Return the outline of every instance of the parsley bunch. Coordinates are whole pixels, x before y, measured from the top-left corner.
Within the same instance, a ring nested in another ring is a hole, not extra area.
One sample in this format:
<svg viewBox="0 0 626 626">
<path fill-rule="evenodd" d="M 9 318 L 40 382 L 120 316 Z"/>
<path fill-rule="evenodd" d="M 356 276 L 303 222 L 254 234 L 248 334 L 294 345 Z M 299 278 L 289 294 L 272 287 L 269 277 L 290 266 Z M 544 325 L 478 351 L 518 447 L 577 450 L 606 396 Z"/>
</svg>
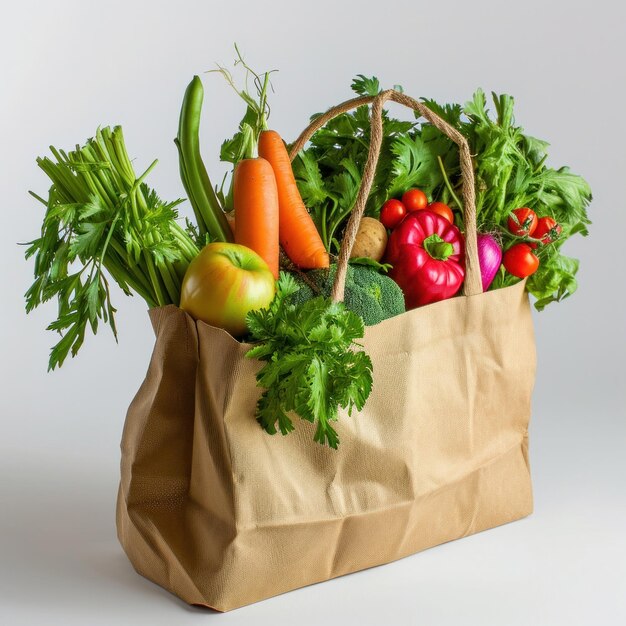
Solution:
<svg viewBox="0 0 626 626">
<path fill-rule="evenodd" d="M 442 107 L 431 101 L 425 102 L 467 137 L 474 158 L 477 193 L 477 218 L 479 231 L 497 233 L 505 248 L 518 241 L 506 228 L 507 216 L 518 207 L 530 207 L 540 216 L 550 216 L 561 226 L 562 232 L 555 242 L 538 248 L 535 252 L 540 258 L 539 269 L 527 279 L 527 290 L 536 297 L 535 307 L 539 310 L 574 293 L 577 288 L 576 274 L 579 261 L 563 254 L 560 249 L 567 239 L 576 234 L 587 235 L 590 222 L 586 209 L 591 199 L 591 189 L 583 178 L 571 172 L 568 167 L 553 168 L 546 165 L 548 143 L 524 133 L 523 129 L 514 122 L 514 99 L 508 95 L 491 93 L 495 109 L 495 118 L 489 114 L 486 96 L 480 88 L 463 108 L 458 105 Z M 507 273 L 502 266 L 491 287 L 495 289 L 516 283 L 519 279 Z M 461 184 L 458 162 L 454 162 L 447 169 L 454 187 L 459 191 Z"/>
<path fill-rule="evenodd" d="M 356 341 L 364 336 L 364 321 L 341 303 L 335 303 L 322 295 L 299 305 L 290 304 L 289 298 L 300 289 L 293 277 L 282 271 L 277 284 L 277 293 L 269 307 L 249 313 L 247 321 L 252 341 L 258 343 L 248 351 L 247 357 L 260 359 L 264 364 L 257 375 L 257 385 L 265 389 L 257 404 L 256 417 L 261 426 L 271 435 L 279 430 L 284 436 L 295 428 L 288 414 L 292 411 L 302 418 L 318 425 L 313 440 L 334 448 L 339 445 L 339 436 L 331 424 L 338 419 L 338 408 L 347 409 L 350 415 L 353 408 L 362 409 L 372 389 L 372 364 L 369 356 L 362 350 L 353 350 L 360 345 Z"/>
<path fill-rule="evenodd" d="M 189 263 L 199 252 L 190 235 L 177 224 L 175 207 L 182 201 L 164 202 L 143 182 L 156 161 L 140 177 L 136 176 L 126 150 L 121 127 L 100 129 L 83 147 L 67 153 L 50 147 L 54 158 L 41 157 L 36 161 L 52 182 L 47 201 L 31 192 L 46 208 L 40 237 L 29 243 L 25 257 L 35 256 L 35 280 L 26 293 L 27 312 L 55 297 L 58 301 L 58 318 L 47 327 L 63 335 L 50 353 L 49 370 L 60 366 L 68 355 L 75 356 L 83 342 L 87 325 L 96 333 L 100 319 L 109 324 L 116 337 L 116 329 L 107 273 L 128 296 L 134 292 L 143 297 L 149 307 L 178 304 L 182 279 Z"/>
<path fill-rule="evenodd" d="M 367 159 L 370 136 L 369 106 L 361 106 L 353 111 L 339 115 L 314 134 L 308 148 L 300 153 L 292 164 L 300 192 L 317 225 L 327 249 L 338 253 L 340 236 L 354 204 L 361 182 L 362 172 Z M 452 143 L 435 128 L 427 125 L 420 130 L 416 121 L 404 121 L 393 118 L 383 110 L 383 137 L 378 165 L 366 209 L 366 215 L 378 217 L 381 205 L 389 198 L 399 196 L 410 187 L 418 187 L 431 196 L 439 194 L 444 182 L 438 159 L 442 158 L 445 165 L 451 165 L 455 155 Z M 351 84 L 355 94 L 376 96 L 381 90 L 378 79 L 358 75 Z M 402 91 L 396 84 L 395 89 Z"/>
</svg>

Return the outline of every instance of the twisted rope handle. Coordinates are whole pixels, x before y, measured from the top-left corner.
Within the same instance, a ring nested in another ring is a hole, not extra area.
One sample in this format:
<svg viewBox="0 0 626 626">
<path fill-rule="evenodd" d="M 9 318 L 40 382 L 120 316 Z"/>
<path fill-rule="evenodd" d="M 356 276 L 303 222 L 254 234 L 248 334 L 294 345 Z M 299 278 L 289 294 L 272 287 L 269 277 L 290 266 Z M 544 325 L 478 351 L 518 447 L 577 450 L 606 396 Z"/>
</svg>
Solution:
<svg viewBox="0 0 626 626">
<path fill-rule="evenodd" d="M 417 111 L 433 125 L 459 146 L 465 230 L 465 255 L 466 273 L 463 288 L 464 295 L 469 296 L 482 293 L 482 283 L 478 258 L 476 222 L 475 187 L 473 167 L 468 143 L 461 133 L 422 103 L 395 90 L 386 90 L 375 96 L 366 96 L 354 98 L 336 106 L 314 119 L 293 143 L 289 156 L 292 161 L 316 131 L 336 116 L 360 106 L 372 104 L 370 120 L 371 134 L 367 160 L 364 168 L 361 185 L 350 217 L 345 230 L 338 259 L 337 270 L 331 296 L 334 301 L 343 301 L 349 259 L 372 185 L 381 149 L 383 134 L 382 112 L 384 103 L 390 100 Z"/>
</svg>

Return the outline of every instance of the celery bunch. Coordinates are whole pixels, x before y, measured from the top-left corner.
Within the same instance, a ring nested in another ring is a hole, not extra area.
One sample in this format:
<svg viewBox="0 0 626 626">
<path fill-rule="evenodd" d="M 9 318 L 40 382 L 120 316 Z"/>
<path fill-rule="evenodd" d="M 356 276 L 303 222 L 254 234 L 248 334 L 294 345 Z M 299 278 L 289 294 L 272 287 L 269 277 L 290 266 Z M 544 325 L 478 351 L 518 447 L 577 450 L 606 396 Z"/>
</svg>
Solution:
<svg viewBox="0 0 626 626">
<path fill-rule="evenodd" d="M 100 319 L 109 324 L 116 337 L 116 329 L 107 274 L 128 294 L 138 293 L 150 307 L 179 303 L 181 283 L 188 264 L 199 252 L 189 234 L 176 222 L 177 214 L 175 208 L 182 200 L 164 202 L 143 181 L 155 165 L 156 161 L 138 178 L 135 173 L 125 147 L 122 129 L 117 127 L 100 129 L 86 144 L 68 153 L 51 147 L 53 158 L 38 158 L 37 163 L 52 181 L 47 200 L 30 193 L 46 206 L 40 237 L 29 243 L 25 257 L 35 256 L 34 282 L 25 295 L 27 312 L 53 297 L 58 299 L 58 318 L 47 327 L 63 335 L 50 353 L 49 370 L 60 366 L 70 353 L 75 356 L 83 342 L 87 325 L 96 333 Z"/>
</svg>

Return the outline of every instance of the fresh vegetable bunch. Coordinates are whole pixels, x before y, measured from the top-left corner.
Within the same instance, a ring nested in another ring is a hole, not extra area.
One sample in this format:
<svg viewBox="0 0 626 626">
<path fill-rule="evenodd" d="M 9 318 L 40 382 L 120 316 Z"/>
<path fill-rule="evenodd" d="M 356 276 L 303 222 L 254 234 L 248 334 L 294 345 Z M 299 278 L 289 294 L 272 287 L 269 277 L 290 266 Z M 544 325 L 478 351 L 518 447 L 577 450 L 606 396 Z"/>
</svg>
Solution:
<svg viewBox="0 0 626 626">
<path fill-rule="evenodd" d="M 510 285 L 527 276 L 527 288 L 536 298 L 535 307 L 540 310 L 550 303 L 565 298 L 576 290 L 578 261 L 562 254 L 561 247 L 568 238 L 578 233 L 586 236 L 589 223 L 586 208 L 592 197 L 587 182 L 566 167 L 556 169 L 546 165 L 548 143 L 527 135 L 513 120 L 513 97 L 493 94 L 495 120 L 489 115 L 485 94 L 479 89 L 471 101 L 462 106 L 458 104 L 444 105 L 425 99 L 424 103 L 465 136 L 474 156 L 480 253 L 484 284 L 494 289 Z M 390 232 L 412 211 L 428 209 L 453 222 L 463 232 L 464 226 L 460 193 L 461 181 L 457 146 L 427 121 L 398 121 L 385 112 L 383 120 L 383 141 L 376 175 L 367 205 L 367 215 L 379 219 Z M 329 250 L 338 252 L 340 237 L 358 190 L 369 143 L 369 120 L 367 106 L 335 118 L 313 136 L 309 147 L 295 159 L 294 168 L 298 185 Z M 515 220 L 516 210 L 529 208 L 536 214 L 539 231 L 518 233 L 509 227 L 509 220 Z M 374 96 L 381 91 L 378 79 L 358 75 L 351 86 L 357 94 Z M 503 249 L 506 263 L 500 264 Z"/>
<path fill-rule="evenodd" d="M 194 76 L 185 93 L 175 145 L 178 149 L 181 178 L 196 219 L 183 228 L 177 223 L 176 202 L 165 203 L 143 182 L 157 161 L 139 178 L 135 174 L 119 127 L 98 131 L 95 137 L 68 154 L 52 147 L 54 161 L 46 157 L 37 161 L 53 183 L 46 199 L 35 196 L 47 207 L 40 237 L 29 244 L 26 257 L 35 256 L 35 281 L 26 294 L 27 311 L 56 296 L 60 315 L 49 327 L 63 335 L 50 355 L 50 369 L 62 364 L 69 352 L 74 356 L 83 342 L 87 324 L 96 332 L 99 319 L 109 323 L 115 333 L 114 308 L 110 300 L 109 277 L 128 295 L 139 293 L 150 307 L 177 304 L 192 316 L 256 343 L 249 355 L 268 361 L 259 376 L 259 385 L 268 386 L 257 408 L 257 420 L 270 433 L 278 419 L 283 434 L 292 428 L 287 412 L 295 411 L 304 419 L 317 422 L 316 440 L 336 448 L 339 439 L 331 425 L 340 407 L 361 409 L 371 389 L 371 361 L 355 342 L 363 336 L 363 318 L 323 294 L 298 305 L 282 301 L 298 289 L 294 279 L 278 272 L 281 264 L 296 272 L 329 268 L 329 256 L 316 227 L 299 194 L 285 144 L 279 134 L 267 127 L 269 74 L 257 75 L 244 63 L 238 51 L 237 61 L 254 80 L 256 95 L 237 89 L 231 74 L 224 68 L 218 68 L 246 103 L 246 111 L 237 133 L 222 145 L 221 158 L 234 166 L 229 186 L 213 187 L 200 153 L 199 130 L 204 91 L 200 78 Z"/>
<path fill-rule="evenodd" d="M 555 168 L 546 166 L 548 143 L 524 134 L 523 129 L 515 124 L 513 112 L 514 99 L 510 96 L 493 94 L 495 120 L 488 114 L 486 97 L 480 89 L 464 107 L 445 107 L 439 109 L 446 120 L 456 126 L 467 138 L 475 158 L 477 187 L 477 212 L 479 229 L 484 232 L 491 232 L 500 237 L 505 251 L 504 264 L 492 285 L 493 289 L 513 284 L 520 278 L 520 274 L 528 275 L 527 288 L 536 298 L 535 307 L 540 310 L 548 304 L 562 299 L 574 293 L 577 287 L 576 276 L 578 261 L 562 254 L 561 247 L 568 238 L 578 233 L 587 236 L 590 222 L 586 209 L 591 199 L 591 190 L 586 181 L 565 167 Z M 519 219 L 515 210 L 530 208 L 542 224 L 539 231 L 533 231 L 531 215 L 530 228 L 524 229 L 525 218 Z M 537 244 L 533 252 L 539 262 L 534 273 L 535 260 L 529 257 L 527 249 L 514 247 L 533 235 L 540 234 L 536 241 L 525 242 Z M 455 187 L 459 186 L 459 173 L 453 169 L 450 173 Z M 514 248 L 514 252 L 507 259 L 507 252 Z M 515 230 L 518 221 L 523 231 Z M 513 272 L 506 271 L 507 265 Z"/>
<path fill-rule="evenodd" d="M 308 148 L 302 151 L 294 161 L 293 167 L 301 194 L 317 225 L 325 245 L 330 252 L 338 253 L 342 233 L 360 187 L 363 168 L 367 159 L 370 136 L 370 108 L 364 105 L 351 112 L 338 115 L 314 134 Z M 383 139 L 377 168 L 367 204 L 366 214 L 379 219 L 381 206 L 389 199 L 401 197 L 406 191 L 416 187 L 429 196 L 447 200 L 446 192 L 443 193 L 445 168 L 453 167 L 458 156 L 452 148 L 452 143 L 438 129 L 426 124 L 420 128 L 416 121 L 402 121 L 391 117 L 383 111 Z M 378 79 L 358 75 L 352 83 L 353 92 L 362 96 L 376 96 L 381 90 Z M 413 200 L 418 204 L 421 200 L 416 196 Z"/>
<path fill-rule="evenodd" d="M 96 333 L 99 321 L 108 322 L 115 334 L 114 308 L 110 298 L 110 277 L 129 295 L 137 293 L 152 307 L 175 303 L 194 317 L 254 343 L 247 356 L 264 361 L 257 380 L 263 390 L 255 417 L 268 433 L 293 431 L 292 413 L 316 424 L 315 440 L 337 448 L 339 437 L 332 425 L 341 409 L 362 409 L 372 388 L 372 363 L 357 341 L 363 337 L 365 324 L 374 324 L 406 310 L 457 295 L 463 285 L 465 246 L 458 147 L 432 124 L 420 120 L 400 121 L 383 112 L 383 136 L 380 158 L 347 271 L 345 304 L 330 299 L 343 232 L 359 191 L 370 140 L 370 111 L 366 105 L 338 116 L 316 132 L 292 164 L 282 137 L 268 126 L 270 73 L 256 74 L 237 53 L 236 66 L 242 67 L 255 90 L 239 89 L 230 70 L 217 68 L 245 103 L 245 112 L 236 133 L 222 144 L 219 157 L 233 168 L 219 187 L 212 184 L 200 153 L 199 129 L 204 91 L 201 80 L 195 76 L 185 91 L 176 141 L 181 178 L 195 217 L 182 228 L 175 209 L 179 201 L 165 203 L 144 182 L 156 161 L 140 177 L 135 174 L 119 127 L 101 129 L 86 144 L 68 153 L 51 147 L 53 158 L 37 159 L 52 183 L 46 200 L 34 194 L 46 207 L 40 237 L 30 243 L 26 255 L 35 257 L 35 281 L 26 294 L 27 311 L 56 297 L 59 317 L 48 326 L 62 335 L 49 357 L 52 369 L 79 350 L 88 325 Z M 496 119 L 490 117 L 482 90 L 465 106 L 424 102 L 467 138 L 474 160 L 477 188 L 478 248 L 484 290 L 505 287 L 525 277 L 538 309 L 575 292 L 578 262 L 561 254 L 562 243 L 576 233 L 587 234 L 590 186 L 566 168 L 547 167 L 546 143 L 528 136 L 513 121 L 513 98 L 494 95 Z M 351 88 L 362 97 L 380 93 L 379 80 L 358 75 Z"/>
</svg>

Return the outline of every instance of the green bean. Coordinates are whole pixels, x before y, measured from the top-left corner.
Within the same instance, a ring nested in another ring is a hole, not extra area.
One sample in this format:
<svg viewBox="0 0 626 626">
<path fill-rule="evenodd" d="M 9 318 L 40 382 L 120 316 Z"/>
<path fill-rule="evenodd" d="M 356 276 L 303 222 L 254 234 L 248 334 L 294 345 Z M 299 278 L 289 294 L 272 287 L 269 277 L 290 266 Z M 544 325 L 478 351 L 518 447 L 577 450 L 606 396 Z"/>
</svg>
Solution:
<svg viewBox="0 0 626 626">
<path fill-rule="evenodd" d="M 208 232 L 211 238 L 220 241 L 233 241 L 232 234 L 201 157 L 199 143 L 199 132 L 200 118 L 204 92 L 199 76 L 194 76 L 185 93 L 181 111 L 178 135 L 175 142 L 179 152 L 180 172 L 182 181 L 193 209 L 201 236 Z"/>
</svg>

